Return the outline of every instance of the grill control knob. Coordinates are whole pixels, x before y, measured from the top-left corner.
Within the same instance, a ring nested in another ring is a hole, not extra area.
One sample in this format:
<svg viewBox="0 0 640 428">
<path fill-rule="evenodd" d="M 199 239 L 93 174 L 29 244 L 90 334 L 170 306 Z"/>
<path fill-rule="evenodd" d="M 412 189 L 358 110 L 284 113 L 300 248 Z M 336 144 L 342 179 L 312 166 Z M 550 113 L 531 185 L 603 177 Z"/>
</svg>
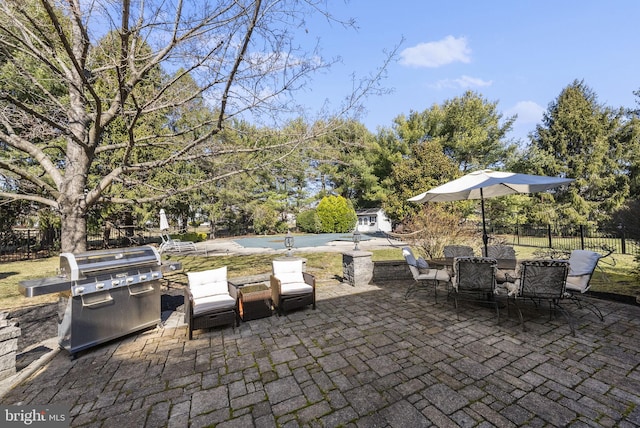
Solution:
<svg viewBox="0 0 640 428">
<path fill-rule="evenodd" d="M 104 288 L 104 283 L 97 283 L 96 285 L 96 289 L 100 290 Z"/>
<path fill-rule="evenodd" d="M 84 291 L 85 290 L 84 287 L 76 287 L 76 289 L 75 289 L 77 294 L 82 294 Z"/>
<path fill-rule="evenodd" d="M 113 286 L 116 286 L 120 284 L 120 281 L 118 280 L 113 280 L 112 283 Z"/>
<path fill-rule="evenodd" d="M 132 277 L 128 277 L 126 280 L 127 283 L 131 283 L 134 282 L 134 278 Z"/>
<path fill-rule="evenodd" d="M 143 281 L 147 279 L 147 276 L 145 275 L 140 275 L 140 277 L 139 277 L 141 281 Z"/>
</svg>

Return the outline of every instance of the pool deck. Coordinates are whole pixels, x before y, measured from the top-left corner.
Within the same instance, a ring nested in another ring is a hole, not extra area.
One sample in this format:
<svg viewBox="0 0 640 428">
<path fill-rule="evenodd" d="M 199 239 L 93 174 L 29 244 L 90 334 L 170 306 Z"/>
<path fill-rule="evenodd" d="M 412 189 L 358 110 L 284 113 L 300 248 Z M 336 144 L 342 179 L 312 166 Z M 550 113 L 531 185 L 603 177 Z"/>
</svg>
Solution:
<svg viewBox="0 0 640 428">
<path fill-rule="evenodd" d="M 195 244 L 199 254 L 210 256 L 241 254 L 287 254 L 284 244 L 284 237 L 253 237 L 251 238 L 217 238 Z M 346 252 L 354 249 L 354 243 L 346 238 L 349 234 L 330 234 L 340 239 L 332 240 L 320 237 L 302 237 L 294 236 L 294 243 L 293 252 Z M 392 248 L 401 248 L 405 243 L 400 240 L 379 236 L 363 235 L 362 240 L 358 245 L 358 249 L 367 251 L 373 249 Z"/>
</svg>

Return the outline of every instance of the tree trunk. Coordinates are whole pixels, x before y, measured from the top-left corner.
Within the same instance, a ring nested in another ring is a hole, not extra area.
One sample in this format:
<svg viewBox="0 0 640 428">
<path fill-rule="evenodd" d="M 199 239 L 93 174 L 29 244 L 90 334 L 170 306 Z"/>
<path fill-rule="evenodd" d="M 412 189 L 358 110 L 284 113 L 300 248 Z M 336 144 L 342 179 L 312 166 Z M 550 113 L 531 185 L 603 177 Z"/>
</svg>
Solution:
<svg viewBox="0 0 640 428">
<path fill-rule="evenodd" d="M 85 211 L 82 207 L 84 201 L 79 199 L 77 195 L 75 198 L 69 197 L 67 202 L 61 205 L 62 209 L 61 216 L 61 252 L 67 252 L 76 253 L 86 251 L 87 247 L 86 235 L 87 225 Z"/>
<path fill-rule="evenodd" d="M 58 201 L 61 217 L 61 251 L 74 253 L 87 251 L 87 221 L 86 217 L 88 209 L 85 191 L 87 171 L 89 170 L 90 160 L 86 151 L 69 139 L 67 145 L 67 165 L 64 178 L 61 187 L 61 196 Z M 80 127 L 76 133 L 81 137 L 86 136 L 86 130 Z M 84 138 L 77 138 L 82 142 Z"/>
<path fill-rule="evenodd" d="M 75 84 L 69 86 L 69 109 L 67 113 L 70 122 L 69 129 L 75 138 L 67 138 L 66 161 L 64 178 L 60 186 L 61 196 L 58 200 L 61 213 L 61 251 L 74 253 L 87 251 L 87 221 L 86 217 L 88 209 L 87 202 L 87 178 L 94 155 L 95 141 L 91 142 L 89 136 L 89 130 L 91 121 L 86 111 L 87 101 L 83 92 L 83 80 L 75 68 L 70 68 L 68 79 Z M 74 26 L 74 55 L 84 63 L 85 43 L 87 43 L 78 27 Z"/>
</svg>

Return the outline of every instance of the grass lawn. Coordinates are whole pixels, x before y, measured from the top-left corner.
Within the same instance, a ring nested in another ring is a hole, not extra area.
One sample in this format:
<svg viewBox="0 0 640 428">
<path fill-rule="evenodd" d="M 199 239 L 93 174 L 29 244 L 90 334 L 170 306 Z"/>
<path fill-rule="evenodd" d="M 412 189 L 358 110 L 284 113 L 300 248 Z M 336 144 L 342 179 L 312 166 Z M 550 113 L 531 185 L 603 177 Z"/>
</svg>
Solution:
<svg viewBox="0 0 640 428">
<path fill-rule="evenodd" d="M 31 298 L 25 298 L 19 292 L 18 285 L 20 281 L 54 276 L 59 263 L 59 257 L 44 259 L 0 264 L 0 311 L 15 308 L 57 301 L 57 295 L 53 294 Z M 271 272 L 271 261 L 281 255 L 255 254 L 257 255 L 243 255 L 206 257 L 171 255 L 167 259 L 182 261 L 184 271 L 167 274 L 166 277 L 169 281 L 186 285 L 187 281 L 186 271 L 197 271 L 227 266 L 229 278 L 267 273 Z M 592 282 L 592 290 L 640 297 L 640 282 L 632 274 L 635 264 L 631 255 L 612 255 L 600 261 Z M 338 280 L 342 275 L 342 254 L 337 252 L 313 253 L 298 253 L 294 255 L 307 258 L 307 271 L 315 275 L 319 286 L 325 283 Z M 373 250 L 373 261 L 392 260 L 402 260 L 401 248 Z M 534 252 L 540 250 L 533 247 L 515 246 L 518 259 L 535 258 Z"/>
</svg>

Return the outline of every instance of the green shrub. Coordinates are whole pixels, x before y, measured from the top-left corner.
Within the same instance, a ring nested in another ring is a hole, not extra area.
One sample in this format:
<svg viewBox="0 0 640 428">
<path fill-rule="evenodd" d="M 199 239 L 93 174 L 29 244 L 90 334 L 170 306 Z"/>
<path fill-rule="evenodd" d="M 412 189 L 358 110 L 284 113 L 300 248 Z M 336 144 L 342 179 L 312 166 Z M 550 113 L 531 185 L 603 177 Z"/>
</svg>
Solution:
<svg viewBox="0 0 640 428">
<path fill-rule="evenodd" d="M 253 213 L 253 229 L 256 234 L 271 234 L 276 232 L 279 220 L 278 212 L 269 204 L 267 203 L 255 207 Z"/>
<path fill-rule="evenodd" d="M 315 208 L 299 213 L 296 219 L 296 224 L 299 229 L 304 232 L 311 233 L 320 233 L 322 230 L 322 224 Z"/>
<path fill-rule="evenodd" d="M 357 217 L 356 213 L 351 202 L 342 196 L 326 196 L 319 202 L 317 209 L 317 213 L 320 219 L 322 226 L 322 231 L 326 233 L 342 233 L 351 231 L 355 228 Z"/>
<path fill-rule="evenodd" d="M 276 226 L 275 232 L 279 234 L 288 232 L 289 230 L 289 224 L 285 221 L 279 221 Z"/>
</svg>

